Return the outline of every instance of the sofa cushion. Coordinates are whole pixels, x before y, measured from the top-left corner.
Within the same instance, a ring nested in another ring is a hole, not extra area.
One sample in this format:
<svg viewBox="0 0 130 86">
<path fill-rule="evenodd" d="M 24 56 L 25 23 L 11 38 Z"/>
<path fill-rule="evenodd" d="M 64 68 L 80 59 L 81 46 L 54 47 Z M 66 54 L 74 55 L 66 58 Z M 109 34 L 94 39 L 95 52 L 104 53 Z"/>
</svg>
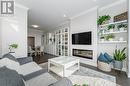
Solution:
<svg viewBox="0 0 130 86">
<path fill-rule="evenodd" d="M 54 83 L 49 85 L 50 86 L 73 86 L 72 82 L 67 78 L 62 78 L 62 79 Z"/>
<path fill-rule="evenodd" d="M 108 53 L 104 53 L 105 58 L 110 62 L 114 61 L 113 60 L 109 54 Z"/>
<path fill-rule="evenodd" d="M 13 61 L 14 61 L 18 62 L 16 58 L 12 55 L 9 53 L 6 54 L 1 57 L 3 58 L 7 58 Z"/>
<path fill-rule="evenodd" d="M 39 65 L 34 62 L 30 62 L 28 63 L 20 66 L 20 67 L 18 71 L 18 73 L 24 76 L 28 75 L 37 71 L 42 70 L 42 69 Z"/>
<path fill-rule="evenodd" d="M 105 58 L 105 56 L 101 53 L 98 58 L 98 60 L 104 62 L 109 63 L 109 60 Z"/>
<path fill-rule="evenodd" d="M 20 58 L 17 58 L 17 59 L 21 66 L 22 65 L 33 61 L 32 57 L 24 57 Z"/>
<path fill-rule="evenodd" d="M 3 67 L 1 68 L 0 69 L 0 86 L 25 86 L 25 85 L 22 78 L 16 71 L 6 68 L 8 67 Z"/>
<path fill-rule="evenodd" d="M 3 58 L 1 59 L 0 60 L 0 67 L 4 67 L 5 66 L 10 69 L 18 71 L 20 66 L 21 65 L 17 62 L 8 58 Z"/>
</svg>

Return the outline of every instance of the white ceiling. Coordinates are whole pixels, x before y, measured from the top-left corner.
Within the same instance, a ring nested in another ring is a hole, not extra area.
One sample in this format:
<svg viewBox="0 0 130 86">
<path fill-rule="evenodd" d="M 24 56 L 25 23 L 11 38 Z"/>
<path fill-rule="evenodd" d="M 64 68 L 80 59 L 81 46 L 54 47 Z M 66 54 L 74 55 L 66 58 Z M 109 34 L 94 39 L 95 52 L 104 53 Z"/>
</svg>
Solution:
<svg viewBox="0 0 130 86">
<path fill-rule="evenodd" d="M 102 7 L 103 6 L 110 4 L 114 2 L 118 1 L 120 0 L 16 0 L 16 2 L 29 8 L 28 20 L 28 24 L 30 24 L 27 26 L 35 25 L 39 25 L 40 29 L 46 30 L 50 29 L 48 28 L 56 25 L 59 24 L 59 23 L 64 21 L 68 18 L 70 18 L 78 14 L 87 10 L 96 6 Z M 67 16 L 66 18 L 62 16 L 64 16 L 65 13 Z"/>
</svg>

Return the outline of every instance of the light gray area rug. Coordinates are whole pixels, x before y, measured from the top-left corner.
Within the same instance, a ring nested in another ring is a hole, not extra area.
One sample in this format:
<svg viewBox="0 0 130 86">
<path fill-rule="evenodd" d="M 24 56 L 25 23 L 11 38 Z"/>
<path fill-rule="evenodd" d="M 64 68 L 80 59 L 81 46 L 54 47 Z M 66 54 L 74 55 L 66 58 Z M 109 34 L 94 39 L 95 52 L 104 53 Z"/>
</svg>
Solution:
<svg viewBox="0 0 130 86">
<path fill-rule="evenodd" d="M 80 70 L 74 73 L 72 76 L 75 75 L 80 76 L 78 75 L 82 76 L 86 76 L 91 77 L 99 78 L 110 81 L 111 82 L 117 83 L 116 82 L 116 77 L 111 75 L 106 74 L 92 69 L 80 66 Z M 47 63 L 43 63 L 39 65 L 43 68 L 46 68 L 47 70 Z M 57 75 L 51 72 L 49 73 L 54 76 L 56 79 L 60 79 L 61 78 Z M 71 76 L 70 75 L 70 77 L 71 77 Z"/>
</svg>

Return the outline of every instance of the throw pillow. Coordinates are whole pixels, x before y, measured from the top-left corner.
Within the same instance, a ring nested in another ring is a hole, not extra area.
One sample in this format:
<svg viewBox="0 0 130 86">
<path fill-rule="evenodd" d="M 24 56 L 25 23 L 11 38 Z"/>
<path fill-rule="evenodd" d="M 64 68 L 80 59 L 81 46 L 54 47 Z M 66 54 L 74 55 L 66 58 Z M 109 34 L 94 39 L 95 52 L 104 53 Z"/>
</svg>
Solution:
<svg viewBox="0 0 130 86">
<path fill-rule="evenodd" d="M 8 69 L 7 67 L 4 67 L 0 68 L 0 78 L 1 76 L 0 81 L 0 86 L 25 86 L 25 85 L 22 78 L 16 71 Z"/>
<path fill-rule="evenodd" d="M 73 86 L 72 82 L 67 78 L 62 78 L 62 79 L 48 86 Z"/>
<path fill-rule="evenodd" d="M 105 58 L 110 62 L 114 61 L 113 60 L 109 54 L 108 53 L 104 53 Z"/>
<path fill-rule="evenodd" d="M 102 52 L 98 58 L 99 61 L 109 63 L 108 59 L 106 59 L 104 55 L 103 56 Z"/>
</svg>

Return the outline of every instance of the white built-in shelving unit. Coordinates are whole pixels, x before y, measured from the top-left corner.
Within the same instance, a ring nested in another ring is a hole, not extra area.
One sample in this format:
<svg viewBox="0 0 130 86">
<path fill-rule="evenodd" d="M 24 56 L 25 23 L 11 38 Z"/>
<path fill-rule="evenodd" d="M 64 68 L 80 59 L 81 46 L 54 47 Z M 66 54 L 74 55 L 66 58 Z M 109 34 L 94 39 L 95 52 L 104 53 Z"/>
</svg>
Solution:
<svg viewBox="0 0 130 86">
<path fill-rule="evenodd" d="M 69 54 L 69 27 L 64 27 L 64 28 L 56 31 L 55 34 L 55 38 L 56 42 L 55 40 L 56 44 L 55 42 L 56 50 L 56 55 L 59 56 L 68 56 Z"/>
<path fill-rule="evenodd" d="M 117 25 L 122 24 L 126 24 L 129 22 L 126 20 L 122 20 L 124 21 L 112 22 L 107 24 L 99 25 L 98 28 L 98 40 L 99 38 L 98 43 L 102 43 L 103 45 L 103 43 L 107 44 L 118 43 L 127 43 L 127 28 L 124 30 L 118 30 Z M 113 40 L 104 40 L 106 39 L 102 40 L 101 41 L 101 37 L 104 37 L 108 35 L 110 34 L 114 35 L 114 36 Z M 108 28 L 109 25 L 111 25 L 114 24 L 115 26 L 114 30 L 113 31 L 109 31 Z M 121 38 L 124 40 L 119 40 Z"/>
</svg>

